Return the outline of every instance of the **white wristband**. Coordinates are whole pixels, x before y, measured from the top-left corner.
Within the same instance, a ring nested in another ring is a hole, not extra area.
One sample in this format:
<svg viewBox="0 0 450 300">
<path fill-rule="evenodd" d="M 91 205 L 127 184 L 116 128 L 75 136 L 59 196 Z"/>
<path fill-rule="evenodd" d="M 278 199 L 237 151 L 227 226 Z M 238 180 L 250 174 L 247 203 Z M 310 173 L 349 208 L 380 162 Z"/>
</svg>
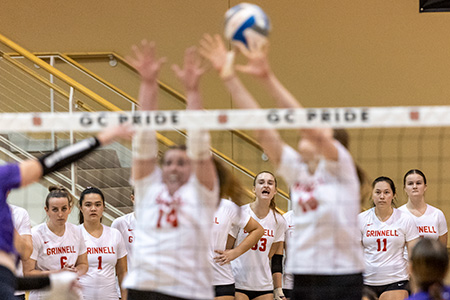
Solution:
<svg viewBox="0 0 450 300">
<path fill-rule="evenodd" d="M 274 289 L 274 299 L 276 300 L 280 300 L 284 298 L 285 298 L 285 296 L 281 287 Z"/>
<path fill-rule="evenodd" d="M 64 271 L 56 273 L 52 273 L 49 275 L 50 283 L 50 290 L 48 295 L 47 300 L 66 299 L 80 299 L 77 296 L 76 290 L 72 290 L 77 279 L 77 273 L 74 272 Z"/>
<path fill-rule="evenodd" d="M 199 161 L 207 159 L 211 157 L 210 148 L 210 135 L 208 131 L 204 130 L 189 130 L 186 145 L 187 143 L 187 154 L 190 159 Z"/>
<path fill-rule="evenodd" d="M 153 159 L 157 157 L 158 152 L 158 148 L 156 138 L 156 132 L 153 130 L 148 130 L 138 129 L 133 137 L 132 144 L 132 153 L 133 159 L 144 160 Z"/>
<path fill-rule="evenodd" d="M 234 65 L 233 67 L 235 57 L 235 53 L 234 51 L 230 51 L 227 53 L 225 65 L 224 64 L 220 73 L 220 77 L 224 80 L 225 80 L 234 75 Z"/>
</svg>

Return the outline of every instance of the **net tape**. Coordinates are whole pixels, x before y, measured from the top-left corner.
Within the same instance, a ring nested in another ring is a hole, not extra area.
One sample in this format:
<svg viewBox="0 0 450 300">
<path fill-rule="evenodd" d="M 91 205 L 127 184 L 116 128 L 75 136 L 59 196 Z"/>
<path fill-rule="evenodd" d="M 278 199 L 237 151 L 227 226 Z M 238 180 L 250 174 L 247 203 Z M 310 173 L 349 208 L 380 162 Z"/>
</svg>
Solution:
<svg viewBox="0 0 450 300">
<path fill-rule="evenodd" d="M 39 132 L 48 131 L 61 132 L 65 131 L 94 132 L 101 130 L 105 127 L 129 122 L 134 126 L 157 130 L 173 130 L 196 129 L 217 130 L 240 129 L 288 129 L 329 127 L 338 128 L 365 128 L 388 127 L 443 127 L 450 125 L 450 106 L 418 106 L 414 107 L 365 107 L 289 109 L 263 109 L 241 110 L 237 109 L 223 110 L 175 110 L 153 111 L 117 112 L 85 112 L 63 113 L 0 113 L 0 133 L 15 132 Z"/>
</svg>

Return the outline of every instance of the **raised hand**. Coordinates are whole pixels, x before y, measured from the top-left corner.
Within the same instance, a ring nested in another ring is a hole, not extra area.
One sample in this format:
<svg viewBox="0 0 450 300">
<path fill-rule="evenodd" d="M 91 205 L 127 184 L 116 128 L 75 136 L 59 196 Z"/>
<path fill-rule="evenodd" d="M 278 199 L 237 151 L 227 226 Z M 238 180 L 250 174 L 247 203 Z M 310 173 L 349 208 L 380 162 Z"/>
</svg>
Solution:
<svg viewBox="0 0 450 300">
<path fill-rule="evenodd" d="M 205 72 L 205 68 L 201 66 L 201 61 L 198 55 L 195 47 L 189 47 L 185 52 L 183 68 L 181 68 L 177 65 L 173 65 L 172 69 L 177 77 L 182 83 L 187 91 L 197 91 L 198 89 L 200 78 Z"/>
<path fill-rule="evenodd" d="M 220 74 L 221 74 L 226 66 L 229 59 L 228 57 L 234 54 L 226 49 L 225 45 L 221 37 L 217 33 L 213 38 L 210 34 L 205 34 L 200 42 L 199 53 L 206 59 L 210 61 L 214 69 Z M 227 67 L 231 67 L 232 71 L 232 65 Z"/>
<path fill-rule="evenodd" d="M 142 40 L 140 44 L 132 46 L 133 56 L 127 56 L 126 58 L 127 62 L 137 70 L 141 77 L 141 80 L 145 82 L 156 83 L 158 74 L 162 66 L 166 61 L 165 57 L 157 59 L 156 54 L 155 42 L 149 42 L 146 40 Z"/>
<path fill-rule="evenodd" d="M 271 72 L 271 71 L 268 59 L 268 52 L 269 44 L 267 38 L 256 33 L 254 33 L 250 32 L 244 32 L 245 37 L 246 36 L 248 44 L 248 48 L 246 48 L 244 44 L 237 42 L 233 44 L 248 60 L 248 63 L 245 65 L 236 65 L 235 69 L 243 73 L 249 74 L 254 76 L 263 78 L 268 76 Z"/>
</svg>

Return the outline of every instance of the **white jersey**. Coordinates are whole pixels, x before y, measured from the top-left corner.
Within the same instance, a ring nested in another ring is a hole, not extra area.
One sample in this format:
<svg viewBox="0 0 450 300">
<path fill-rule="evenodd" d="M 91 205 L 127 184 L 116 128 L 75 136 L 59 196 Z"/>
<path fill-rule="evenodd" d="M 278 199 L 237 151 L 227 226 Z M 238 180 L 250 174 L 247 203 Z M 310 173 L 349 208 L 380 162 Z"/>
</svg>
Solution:
<svg viewBox="0 0 450 300">
<path fill-rule="evenodd" d="M 118 230 L 103 225 L 103 230 L 102 234 L 99 238 L 95 238 L 87 232 L 83 224 L 80 227 L 83 234 L 87 249 L 89 268 L 87 273 L 79 278 L 79 282 L 82 287 L 84 300 L 97 300 L 104 299 L 117 300 L 119 297 L 116 287 L 116 269 L 117 260 L 126 256 L 127 254 L 122 237 Z"/>
<path fill-rule="evenodd" d="M 289 242 L 292 238 L 294 230 L 293 215 L 293 211 L 291 210 L 283 214 L 283 216 L 287 224 L 287 228 L 285 234 L 285 248 L 287 249 Z M 290 273 L 288 273 L 284 271 L 283 274 L 283 289 L 293 289 L 294 285 L 294 275 Z M 285 264 L 286 258 L 286 252 L 285 254 L 284 261 L 283 263 Z"/>
<path fill-rule="evenodd" d="M 209 253 L 212 228 L 211 224 L 219 199 L 218 185 L 211 191 L 202 185 L 195 175 L 191 175 L 187 183 L 181 187 L 171 196 L 162 180 L 161 170 L 157 167 L 154 172 L 147 177 L 135 182 L 136 200 L 135 204 L 136 222 L 135 240 L 132 251 L 132 268 L 125 279 L 124 287 L 131 289 L 153 291 L 172 296 L 193 299 L 210 299 L 214 297 L 212 286 L 212 268 L 209 259 Z"/>
<path fill-rule="evenodd" d="M 417 228 L 412 218 L 406 214 L 399 210 L 394 208 L 392 214 L 388 220 L 381 222 L 375 214 L 375 207 L 364 212 L 359 215 L 361 241 L 363 245 L 366 268 L 364 275 L 364 284 L 376 286 L 385 285 L 404 280 L 408 280 L 407 261 L 403 254 L 406 243 L 419 237 Z"/>
<path fill-rule="evenodd" d="M 272 276 L 269 258 L 269 254 L 272 244 L 284 241 L 284 236 L 286 229 L 286 223 L 282 215 L 275 213 L 271 210 L 263 219 L 259 219 L 254 213 L 249 204 L 242 206 L 243 212 L 250 215 L 254 219 L 259 222 L 264 229 L 264 234 L 257 243 L 248 251 L 231 262 L 233 273 L 235 280 L 235 287 L 238 289 L 254 291 L 262 291 L 273 290 L 273 285 Z M 234 226 L 229 234 L 236 238 L 235 244 L 238 245 L 249 235 L 244 229 Z"/>
<path fill-rule="evenodd" d="M 127 254 L 127 258 L 128 270 L 132 269 L 131 268 L 131 257 L 132 245 L 135 238 L 134 231 L 135 233 L 136 223 L 135 213 L 133 212 L 117 218 L 112 222 L 111 227 L 116 229 L 120 232 L 124 242 L 126 248 Z"/>
<path fill-rule="evenodd" d="M 65 264 L 71 265 L 75 265 L 79 256 L 87 252 L 86 246 L 84 240 L 81 230 L 78 226 L 70 223 L 65 223 L 65 231 L 63 236 L 58 236 L 49 229 L 46 223 L 42 223 L 32 228 L 33 250 L 31 257 L 31 259 L 36 260 L 36 269 L 44 271 L 59 270 L 63 268 Z M 46 294 L 45 292 L 31 291 L 29 300 L 44 299 Z"/>
<path fill-rule="evenodd" d="M 228 237 L 228 235 L 233 225 L 243 229 L 248 223 L 250 219 L 250 215 L 242 211 L 238 205 L 229 200 L 222 199 L 219 207 L 214 216 L 213 229 L 213 236 L 210 253 L 210 258 L 213 268 L 213 286 L 233 284 L 235 282 L 232 271 L 231 264 L 221 265 L 215 262 L 213 258 L 218 254 L 213 251 L 218 250 L 225 250 Z"/>
<path fill-rule="evenodd" d="M 13 221 L 14 228 L 20 236 L 27 235 L 31 235 L 31 225 L 30 218 L 28 212 L 24 208 L 9 204 Z M 22 261 L 20 259 L 16 269 L 16 276 L 21 277 L 23 276 L 23 266 Z M 15 296 L 25 294 L 25 292 L 21 291 L 19 292 L 15 292 Z"/>
<path fill-rule="evenodd" d="M 442 211 L 437 208 L 427 204 L 427 208 L 425 212 L 422 216 L 418 217 L 412 214 L 408 209 L 405 204 L 398 209 L 406 213 L 412 217 L 418 229 L 420 237 L 425 237 L 437 240 L 441 236 L 448 232 L 447 223 L 444 215 Z"/>
<path fill-rule="evenodd" d="M 358 227 L 357 216 L 360 211 L 360 186 L 354 162 L 349 152 L 338 142 L 334 142 L 338 152 L 338 161 L 333 161 L 321 159 L 314 174 L 310 174 L 307 167 L 300 154 L 286 144 L 283 148 L 282 156 L 277 172 L 283 177 L 290 187 L 292 204 L 294 213 L 293 222 L 295 228 L 292 238 L 289 242 L 287 260 L 287 272 L 295 274 L 312 275 L 340 275 L 361 273 L 364 267 L 363 252 L 361 245 L 358 239 Z M 300 204 L 310 197 L 314 197 L 318 202 L 318 206 L 315 210 L 303 211 Z"/>
</svg>

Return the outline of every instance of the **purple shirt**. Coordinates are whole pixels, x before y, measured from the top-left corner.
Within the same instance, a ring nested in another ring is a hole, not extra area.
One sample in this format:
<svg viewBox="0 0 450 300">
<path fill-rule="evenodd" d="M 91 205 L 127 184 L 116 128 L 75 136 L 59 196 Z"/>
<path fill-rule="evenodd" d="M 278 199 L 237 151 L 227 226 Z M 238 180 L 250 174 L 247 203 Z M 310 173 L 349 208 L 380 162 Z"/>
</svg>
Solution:
<svg viewBox="0 0 450 300">
<path fill-rule="evenodd" d="M 419 292 L 409 297 L 408 300 L 429 300 L 433 299 L 429 296 L 428 292 Z M 450 299 L 450 287 L 448 286 L 444 286 L 444 287 L 441 294 L 442 299 L 446 300 L 449 299 Z"/>
<path fill-rule="evenodd" d="M 11 189 L 20 187 L 21 182 L 21 178 L 19 166 L 16 164 L 8 164 L 0 166 L 0 250 L 9 253 L 16 253 L 13 242 L 14 228 L 13 224 L 10 210 L 8 205 L 6 202 L 7 194 Z"/>
</svg>

